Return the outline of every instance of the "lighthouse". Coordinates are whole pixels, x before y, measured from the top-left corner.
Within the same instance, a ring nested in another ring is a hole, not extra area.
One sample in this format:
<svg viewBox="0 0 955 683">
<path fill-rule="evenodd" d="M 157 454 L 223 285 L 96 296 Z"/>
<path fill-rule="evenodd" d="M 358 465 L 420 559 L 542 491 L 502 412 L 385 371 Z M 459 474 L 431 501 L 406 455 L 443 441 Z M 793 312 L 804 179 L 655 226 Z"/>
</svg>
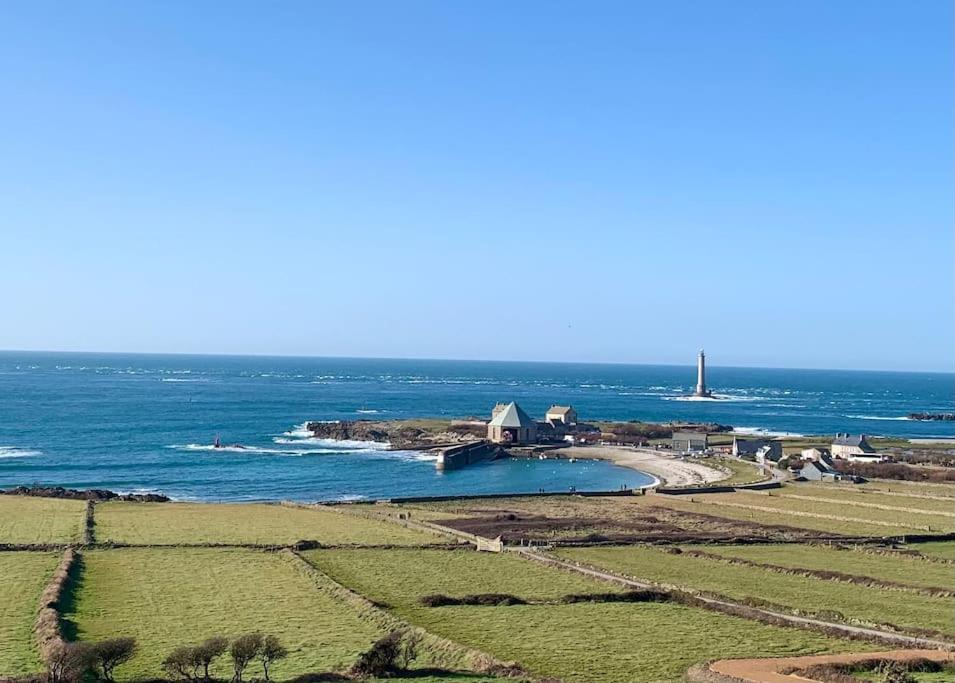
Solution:
<svg viewBox="0 0 955 683">
<path fill-rule="evenodd" d="M 701 349 L 698 356 L 698 379 L 694 395 L 696 397 L 707 398 L 711 398 L 711 392 L 707 390 L 705 379 L 705 354 L 703 349 Z"/>
</svg>

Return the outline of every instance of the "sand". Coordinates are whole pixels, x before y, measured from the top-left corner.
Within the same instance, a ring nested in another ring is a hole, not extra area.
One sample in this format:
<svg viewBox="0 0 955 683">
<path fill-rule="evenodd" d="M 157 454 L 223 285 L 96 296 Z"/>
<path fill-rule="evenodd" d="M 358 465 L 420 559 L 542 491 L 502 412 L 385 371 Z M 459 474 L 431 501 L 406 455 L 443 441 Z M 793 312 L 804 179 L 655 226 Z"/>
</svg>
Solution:
<svg viewBox="0 0 955 683">
<path fill-rule="evenodd" d="M 667 486 L 679 486 L 711 483 L 727 478 L 727 473 L 691 460 L 667 455 L 651 449 L 638 449 L 623 447 L 594 445 L 569 447 L 560 450 L 561 457 L 572 457 L 582 459 L 598 459 L 610 461 L 617 465 L 641 471 L 656 476 Z"/>
</svg>

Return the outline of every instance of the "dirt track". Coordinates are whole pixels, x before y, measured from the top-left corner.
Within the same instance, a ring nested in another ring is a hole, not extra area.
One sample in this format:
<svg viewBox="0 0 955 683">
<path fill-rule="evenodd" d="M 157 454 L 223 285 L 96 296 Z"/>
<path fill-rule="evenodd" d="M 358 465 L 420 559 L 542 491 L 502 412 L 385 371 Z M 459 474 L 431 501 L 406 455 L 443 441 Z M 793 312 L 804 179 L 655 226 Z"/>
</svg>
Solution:
<svg viewBox="0 0 955 683">
<path fill-rule="evenodd" d="M 896 659 L 900 661 L 923 658 L 939 662 L 955 662 L 955 653 L 936 650 L 908 649 L 866 653 L 777 658 L 737 659 L 720 660 L 709 664 L 709 670 L 730 679 L 750 683 L 792 683 L 812 680 L 793 674 L 785 674 L 780 672 L 795 669 L 800 669 L 819 664 L 842 664 L 871 659 Z"/>
</svg>

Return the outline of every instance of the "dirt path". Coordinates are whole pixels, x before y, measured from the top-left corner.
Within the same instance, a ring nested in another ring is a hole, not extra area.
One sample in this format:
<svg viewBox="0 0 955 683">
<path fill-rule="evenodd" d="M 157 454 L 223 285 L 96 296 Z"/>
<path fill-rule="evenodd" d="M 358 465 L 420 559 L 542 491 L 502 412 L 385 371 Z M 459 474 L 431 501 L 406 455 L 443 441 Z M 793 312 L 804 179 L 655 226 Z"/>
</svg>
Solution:
<svg viewBox="0 0 955 683">
<path fill-rule="evenodd" d="M 780 673 L 795 668 L 800 669 L 819 664 L 844 664 L 873 659 L 894 659 L 900 661 L 915 659 L 928 659 L 939 662 L 955 662 L 955 654 L 938 650 L 908 649 L 877 652 L 796 657 L 718 660 L 709 664 L 709 670 L 735 681 L 744 681 L 748 683 L 792 683 L 812 680 L 793 674 Z"/>
<path fill-rule="evenodd" d="M 903 645 L 915 648 L 928 647 L 949 651 L 955 649 L 955 643 L 915 637 L 892 632 L 805 617 L 753 607 L 727 600 L 697 596 L 702 604 L 716 611 L 735 613 L 745 612 L 770 623 L 784 622 L 791 626 L 825 631 L 829 633 L 837 632 L 845 636 L 851 637 L 875 639 L 887 644 Z M 526 558 L 545 564 L 637 589 L 661 589 L 657 585 L 627 578 L 610 572 L 579 565 L 524 548 L 507 548 L 508 551 L 517 552 Z"/>
<path fill-rule="evenodd" d="M 667 486 L 699 485 L 713 483 L 728 477 L 727 473 L 696 462 L 662 454 L 653 450 L 610 446 L 575 446 L 561 449 L 561 455 L 582 459 L 597 459 L 610 461 L 617 465 L 641 471 L 656 476 Z"/>
</svg>

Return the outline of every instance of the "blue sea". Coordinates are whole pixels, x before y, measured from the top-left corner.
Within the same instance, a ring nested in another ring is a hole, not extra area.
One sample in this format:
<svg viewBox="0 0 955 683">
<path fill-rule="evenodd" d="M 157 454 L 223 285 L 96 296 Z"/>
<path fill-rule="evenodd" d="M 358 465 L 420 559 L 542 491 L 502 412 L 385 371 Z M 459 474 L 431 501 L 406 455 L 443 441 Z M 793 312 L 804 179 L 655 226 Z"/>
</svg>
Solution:
<svg viewBox="0 0 955 683">
<path fill-rule="evenodd" d="M 708 383 L 723 401 L 684 401 L 696 380 L 695 367 L 411 360 L 0 352 L 0 487 L 38 483 L 79 488 L 106 488 L 122 492 L 161 492 L 181 500 L 347 500 L 398 496 L 612 489 L 649 483 L 649 476 L 601 462 L 505 460 L 441 474 L 429 455 L 387 450 L 376 444 L 331 442 L 312 439 L 302 426 L 307 420 L 381 419 L 432 416 L 487 416 L 495 401 L 516 400 L 532 415 L 541 416 L 551 403 L 573 403 L 582 419 L 707 421 L 731 425 L 747 433 L 824 434 L 847 432 L 906 437 L 955 438 L 955 423 L 910 421 L 904 416 L 911 412 L 955 412 L 955 374 L 864 372 L 708 367 Z M 245 448 L 211 449 L 217 432 L 225 444 L 242 444 Z"/>
</svg>

